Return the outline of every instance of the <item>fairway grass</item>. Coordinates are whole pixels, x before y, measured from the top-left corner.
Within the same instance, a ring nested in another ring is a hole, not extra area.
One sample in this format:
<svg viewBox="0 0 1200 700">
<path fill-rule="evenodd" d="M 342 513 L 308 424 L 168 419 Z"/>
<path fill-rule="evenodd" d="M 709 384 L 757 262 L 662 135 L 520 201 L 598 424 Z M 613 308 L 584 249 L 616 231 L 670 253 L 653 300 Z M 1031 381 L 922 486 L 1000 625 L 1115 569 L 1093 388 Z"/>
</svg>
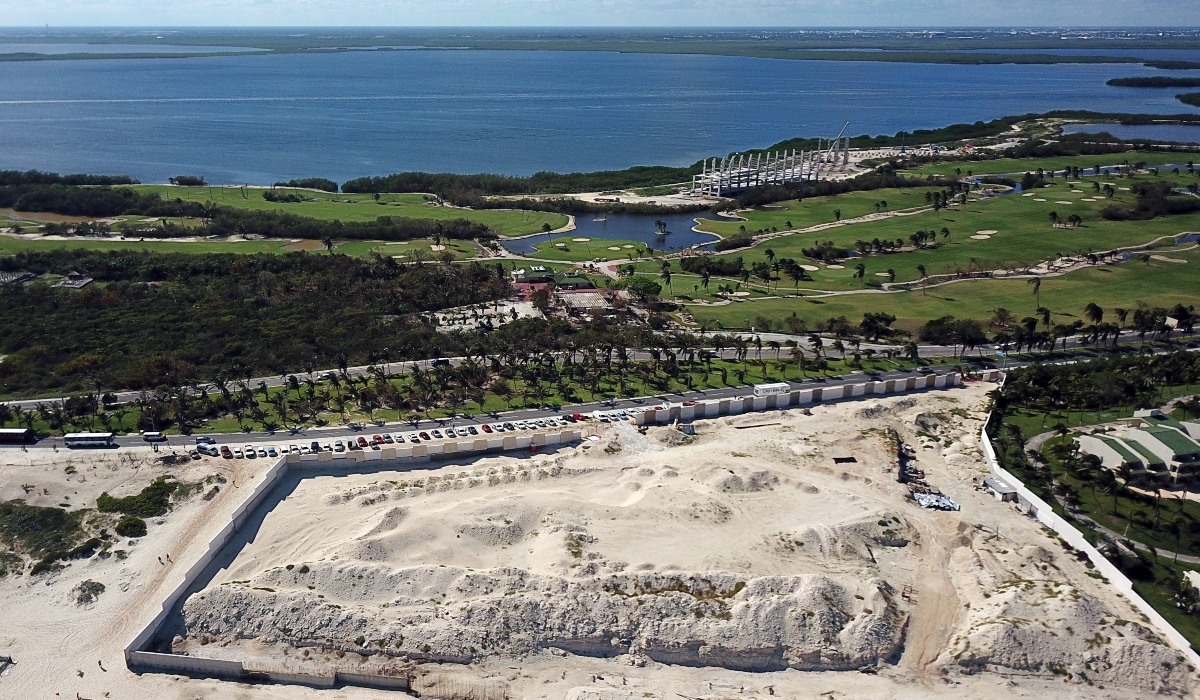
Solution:
<svg viewBox="0 0 1200 700">
<path fill-rule="evenodd" d="M 1154 240 L 1200 230 L 1200 213 L 1159 218 L 1148 221 L 1107 221 L 1100 216 L 1103 208 L 1110 205 L 1129 206 L 1136 200 L 1128 189 L 1140 181 L 1168 181 L 1181 186 L 1187 178 L 1143 176 L 1132 178 L 1098 178 L 1099 183 L 1112 183 L 1117 190 L 1113 200 L 1095 192 L 1088 177 L 1076 188 L 1060 178 L 1052 186 L 1035 190 L 1032 196 L 1010 194 L 981 199 L 935 212 L 930 209 L 914 214 L 840 224 L 814 232 L 783 235 L 760 242 L 751 248 L 723 254 L 719 257 L 742 258 L 746 266 L 771 259 L 766 253 L 819 267 L 800 287 L 811 290 L 848 291 L 864 289 L 869 281 L 882 281 L 888 270 L 894 270 L 896 283 L 920 280 L 918 265 L 923 265 L 928 276 L 953 275 L 970 270 L 1019 269 L 1065 255 L 1081 255 L 1120 248 L 1143 246 Z M 746 228 L 753 232 L 778 226 L 789 218 L 794 223 L 819 218 L 836 204 L 843 209 L 843 220 L 863 210 L 870 200 L 924 207 L 924 189 L 889 190 L 789 201 L 786 210 L 756 210 L 744 212 Z M 844 269 L 832 269 L 804 258 L 803 249 L 825 241 L 853 251 L 856 241 L 903 240 L 906 251 L 855 257 L 842 261 Z M 921 229 L 937 232 L 937 246 L 913 249 L 909 236 Z M 1082 226 L 1059 229 L 1052 224 L 1050 213 L 1055 211 L 1061 221 L 1074 214 L 1083 218 Z M 638 272 L 658 274 L 658 263 L 638 263 Z M 861 262 L 866 267 L 862 280 L 855 277 L 855 266 Z M 1160 245 L 1170 248 L 1174 241 L 1163 240 Z"/>
<path fill-rule="evenodd" d="M 516 236 L 540 232 L 546 223 L 553 229 L 565 226 L 569 219 L 563 214 L 517 210 L 477 210 L 430 205 L 423 194 L 381 194 L 378 203 L 370 194 L 341 194 L 289 188 L 275 188 L 277 194 L 296 194 L 312 200 L 298 203 L 269 202 L 263 199 L 264 188 L 204 187 L 186 187 L 166 185 L 137 185 L 131 187 L 142 193 L 157 193 L 165 199 L 180 198 L 187 201 L 208 202 L 239 208 L 262 211 L 281 211 L 317 219 L 356 222 L 374 221 L 381 216 L 444 220 L 464 218 L 484 224 L 505 236 Z"/>
<path fill-rule="evenodd" d="M 949 315 L 988 322 L 995 309 L 1004 307 L 1019 317 L 1034 316 L 1038 301 L 1026 279 L 968 279 L 959 282 L 929 289 L 889 293 L 871 292 L 811 298 L 807 297 L 767 298 L 760 294 L 722 306 L 693 305 L 688 307 L 696 321 L 716 321 L 726 328 L 762 327 L 759 317 L 771 320 L 776 328 L 783 327 L 783 320 L 794 313 L 812 326 L 819 321 L 844 316 L 852 323 L 857 323 L 866 312 L 884 312 L 897 316 L 896 327 L 914 333 L 927 320 Z M 1183 264 L 1153 260 L 1147 264 L 1137 261 L 1087 268 L 1056 277 L 1043 277 L 1040 289 L 1040 304 L 1052 310 L 1055 322 L 1068 323 L 1084 318 L 1084 307 L 1090 302 L 1098 303 L 1113 318 L 1112 309 L 1119 308 L 1133 309 L 1140 301 L 1152 306 L 1169 308 L 1177 303 L 1187 306 L 1195 304 L 1200 296 L 1200 249 L 1171 251 L 1169 257 L 1188 261 Z M 677 275 L 674 281 L 677 288 L 685 277 Z M 784 285 L 780 292 L 787 294 L 789 289 Z"/>
</svg>

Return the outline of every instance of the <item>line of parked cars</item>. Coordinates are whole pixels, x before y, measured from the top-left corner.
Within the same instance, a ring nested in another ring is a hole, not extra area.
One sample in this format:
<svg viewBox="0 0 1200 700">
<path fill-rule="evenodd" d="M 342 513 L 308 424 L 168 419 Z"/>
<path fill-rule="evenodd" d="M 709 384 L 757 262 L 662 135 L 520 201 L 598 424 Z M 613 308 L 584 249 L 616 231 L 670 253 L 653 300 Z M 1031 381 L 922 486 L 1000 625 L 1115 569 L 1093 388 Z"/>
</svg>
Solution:
<svg viewBox="0 0 1200 700">
<path fill-rule="evenodd" d="M 314 440 L 306 444 L 290 444 L 286 446 L 246 445 L 242 447 L 218 445 L 212 437 L 196 437 L 197 452 L 211 456 L 232 459 L 272 458 L 288 454 L 316 454 L 322 452 L 341 453 L 354 450 L 380 449 L 386 445 L 407 443 L 414 444 L 441 439 L 467 438 L 493 434 L 564 426 L 585 418 L 578 414 L 573 416 L 553 417 L 491 423 L 478 426 L 449 427 L 411 432 L 406 435 L 399 433 L 381 433 L 368 436 L 363 435 L 323 442 Z"/>
</svg>

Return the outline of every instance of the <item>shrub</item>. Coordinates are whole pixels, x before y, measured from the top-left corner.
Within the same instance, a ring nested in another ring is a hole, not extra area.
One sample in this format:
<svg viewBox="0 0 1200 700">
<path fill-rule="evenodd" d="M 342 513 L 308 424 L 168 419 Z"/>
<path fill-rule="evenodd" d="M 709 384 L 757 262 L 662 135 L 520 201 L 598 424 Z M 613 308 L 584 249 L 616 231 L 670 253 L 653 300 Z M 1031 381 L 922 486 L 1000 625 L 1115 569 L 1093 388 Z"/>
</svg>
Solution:
<svg viewBox="0 0 1200 700">
<path fill-rule="evenodd" d="M 116 512 L 147 517 L 158 516 L 166 513 L 169 509 L 169 500 L 172 493 L 178 488 L 179 484 L 174 482 L 168 483 L 163 477 L 159 477 L 141 491 L 138 495 L 119 498 L 115 498 L 104 492 L 97 500 L 97 509 L 102 512 Z"/>
<path fill-rule="evenodd" d="M 134 515 L 126 515 L 120 519 L 115 528 L 116 533 L 121 536 L 133 538 L 146 536 L 147 532 L 147 526 L 144 520 Z"/>
<path fill-rule="evenodd" d="M 717 241 L 713 248 L 718 252 L 751 246 L 754 242 L 753 236 L 747 233 L 738 233 L 733 236 Z"/>
</svg>

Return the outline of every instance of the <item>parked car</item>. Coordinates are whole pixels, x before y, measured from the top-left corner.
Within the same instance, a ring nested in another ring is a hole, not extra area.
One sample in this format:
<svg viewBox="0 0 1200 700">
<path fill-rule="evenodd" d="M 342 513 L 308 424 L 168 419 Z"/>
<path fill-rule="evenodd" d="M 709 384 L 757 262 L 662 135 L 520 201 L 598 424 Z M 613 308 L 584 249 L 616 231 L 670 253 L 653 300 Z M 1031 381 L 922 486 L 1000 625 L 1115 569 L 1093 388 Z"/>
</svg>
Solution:
<svg viewBox="0 0 1200 700">
<path fill-rule="evenodd" d="M 322 450 L 328 452 L 332 452 L 333 450 L 332 445 L 327 442 L 322 445 Z"/>
<path fill-rule="evenodd" d="M 345 447 L 343 441 L 339 439 L 334 442 L 334 451 L 340 453 L 345 451 Z"/>
<path fill-rule="evenodd" d="M 362 436 L 358 436 L 356 441 L 358 446 L 361 448 L 365 448 L 368 444 L 366 438 Z"/>
<path fill-rule="evenodd" d="M 682 403 L 682 406 L 689 407 L 698 405 L 699 402 L 694 400 L 689 400 L 691 401 L 686 401 Z"/>
<path fill-rule="evenodd" d="M 297 455 L 302 454 L 298 446 L 294 444 L 289 445 L 289 450 L 291 454 L 295 454 Z"/>
<path fill-rule="evenodd" d="M 514 431 L 517 429 L 516 428 L 512 422 L 505 422 L 503 425 L 504 429 L 510 431 Z"/>
<path fill-rule="evenodd" d="M 321 447 L 318 441 L 312 441 L 310 444 L 310 448 L 313 453 L 318 453 L 321 451 Z"/>
<path fill-rule="evenodd" d="M 458 433 L 456 429 L 452 427 L 448 427 L 445 431 L 445 437 L 450 438 L 458 437 Z"/>
<path fill-rule="evenodd" d="M 243 453 L 241 448 L 234 448 L 233 453 L 234 458 L 240 459 L 243 458 Z"/>
<path fill-rule="evenodd" d="M 426 440 L 427 441 L 431 439 L 429 433 L 425 431 L 421 431 L 419 434 L 420 439 L 422 440 Z"/>
<path fill-rule="evenodd" d="M 404 443 L 406 438 L 402 435 L 397 433 L 393 435 L 395 443 Z"/>
<path fill-rule="evenodd" d="M 193 450 L 189 452 L 189 456 L 194 460 L 198 460 L 202 457 L 198 450 Z"/>
<path fill-rule="evenodd" d="M 252 445 L 246 444 L 243 449 L 243 452 L 246 458 L 256 458 L 257 454 L 256 449 Z"/>
<path fill-rule="evenodd" d="M 265 458 L 269 456 L 267 451 L 264 447 L 259 447 L 258 449 L 257 447 L 258 456 L 261 457 Z"/>
<path fill-rule="evenodd" d="M 233 454 L 228 446 L 221 446 L 220 451 L 223 458 L 229 459 L 233 458 Z"/>
<path fill-rule="evenodd" d="M 381 435 L 377 434 L 372 436 L 372 442 L 375 444 L 383 444 L 383 439 Z"/>
<path fill-rule="evenodd" d="M 384 433 L 382 436 L 385 443 L 390 444 L 394 444 L 395 441 L 391 433 Z"/>
<path fill-rule="evenodd" d="M 483 424 L 481 427 L 484 433 L 488 433 L 489 434 L 493 432 L 493 430 L 490 424 Z"/>
<path fill-rule="evenodd" d="M 270 457 L 277 457 L 278 453 L 275 447 L 273 445 L 267 449 L 267 455 Z"/>
<path fill-rule="evenodd" d="M 470 435 L 478 435 L 479 431 L 473 426 L 468 426 L 468 428 L 467 429 Z"/>
<path fill-rule="evenodd" d="M 410 442 L 416 444 L 420 443 L 421 437 L 416 433 L 411 433 L 407 436 Z"/>
<path fill-rule="evenodd" d="M 430 432 L 432 432 L 433 437 L 438 438 L 440 438 L 439 439 L 444 437 L 442 433 L 438 429 L 434 429 Z"/>
</svg>

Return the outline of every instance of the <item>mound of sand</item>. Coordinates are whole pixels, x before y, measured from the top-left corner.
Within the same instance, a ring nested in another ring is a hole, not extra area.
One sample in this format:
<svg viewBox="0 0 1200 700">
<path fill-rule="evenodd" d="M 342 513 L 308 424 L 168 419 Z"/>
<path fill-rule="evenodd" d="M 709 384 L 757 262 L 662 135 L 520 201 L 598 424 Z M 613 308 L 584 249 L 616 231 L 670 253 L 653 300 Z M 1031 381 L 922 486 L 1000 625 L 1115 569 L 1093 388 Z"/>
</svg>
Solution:
<svg viewBox="0 0 1200 700">
<path fill-rule="evenodd" d="M 517 569 L 473 571 L 457 567 L 423 566 L 392 571 L 387 568 L 325 564 L 302 573 L 276 569 L 253 582 L 264 586 L 231 585 L 209 590 L 189 600 L 184 611 L 188 638 L 250 638 L 355 651 L 370 647 L 391 655 L 462 662 L 490 655 L 515 656 L 556 649 L 591 658 L 633 653 L 661 663 L 761 671 L 792 669 L 850 669 L 879 664 L 899 652 L 905 618 L 893 589 L 884 580 L 846 581 L 819 575 L 756 577 L 723 572 L 635 572 L 579 577 L 544 576 Z M 302 588 L 349 578 L 367 600 L 387 592 L 386 608 L 363 609 L 327 602 Z M 267 590 L 273 586 L 287 587 L 287 593 Z"/>
</svg>

